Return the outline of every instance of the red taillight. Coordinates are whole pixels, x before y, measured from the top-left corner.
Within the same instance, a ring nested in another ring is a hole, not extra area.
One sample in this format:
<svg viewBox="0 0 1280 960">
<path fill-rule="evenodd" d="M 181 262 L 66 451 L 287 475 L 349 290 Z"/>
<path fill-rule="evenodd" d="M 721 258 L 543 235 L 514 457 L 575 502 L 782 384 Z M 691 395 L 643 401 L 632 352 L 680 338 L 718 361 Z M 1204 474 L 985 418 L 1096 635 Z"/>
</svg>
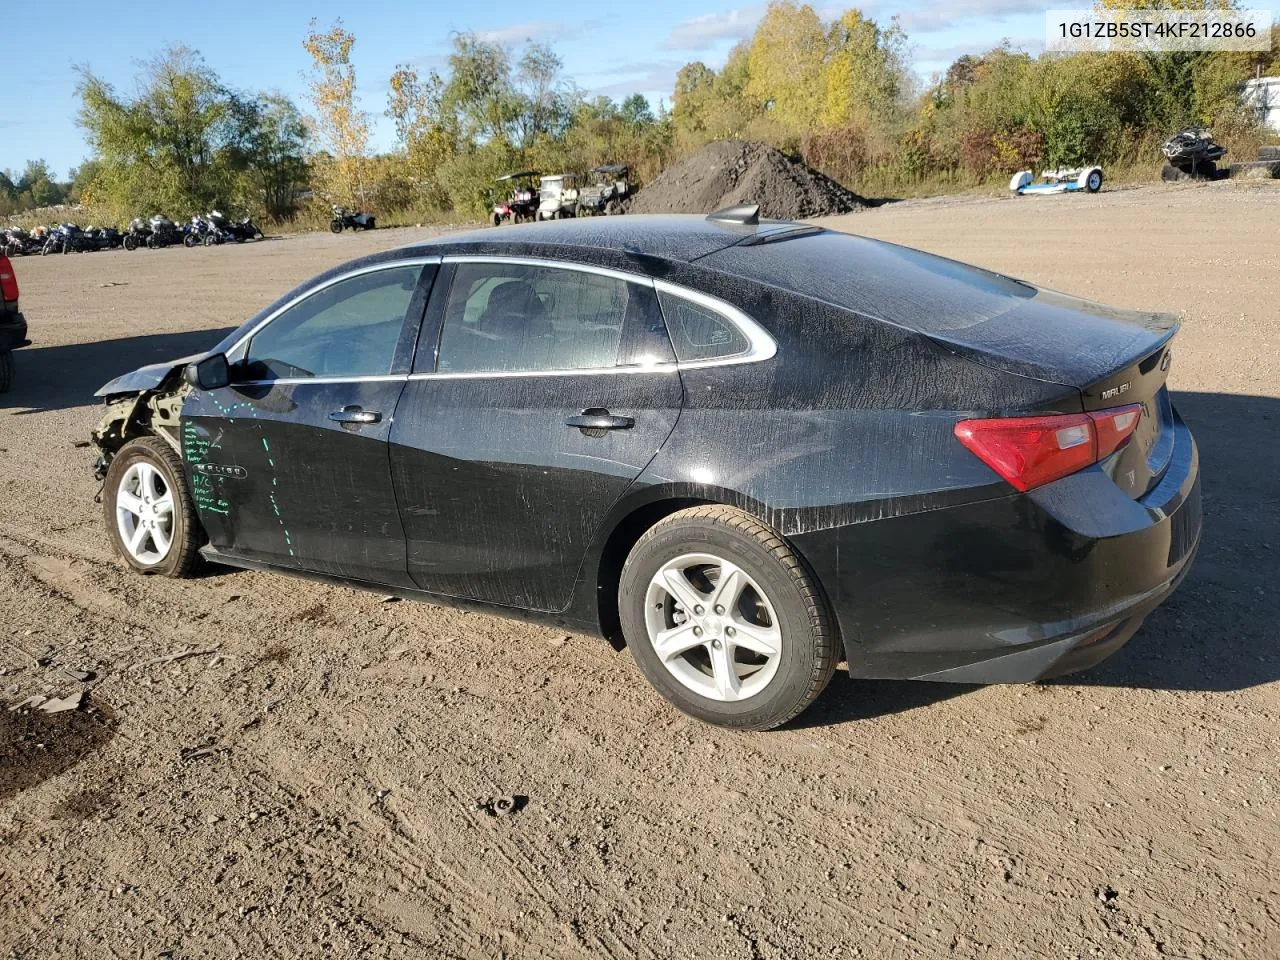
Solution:
<svg viewBox="0 0 1280 960">
<path fill-rule="evenodd" d="M 1025 491 L 1068 475 L 1093 464 L 1113 453 L 1129 439 L 1138 424 L 1143 409 L 1138 403 L 1090 413 L 1047 416 L 968 420 L 958 422 L 954 429 L 955 435 L 968 449 L 1018 490 Z"/>
<path fill-rule="evenodd" d="M 16 278 L 11 263 L 7 257 L 0 256 L 0 299 L 7 301 L 15 301 L 19 299 L 19 290 Z"/>
</svg>

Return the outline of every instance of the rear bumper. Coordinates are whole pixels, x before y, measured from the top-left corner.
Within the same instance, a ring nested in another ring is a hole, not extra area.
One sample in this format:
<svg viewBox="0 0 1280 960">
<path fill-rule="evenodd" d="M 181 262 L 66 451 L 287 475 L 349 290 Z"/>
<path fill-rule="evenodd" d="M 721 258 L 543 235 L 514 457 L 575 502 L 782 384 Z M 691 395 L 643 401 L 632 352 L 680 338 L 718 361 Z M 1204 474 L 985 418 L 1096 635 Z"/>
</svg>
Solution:
<svg viewBox="0 0 1280 960">
<path fill-rule="evenodd" d="M 0 310 L 0 351 L 9 351 L 29 344 L 27 337 L 27 324 L 23 315 L 19 312 L 11 312 Z"/>
<path fill-rule="evenodd" d="M 842 630 L 851 676 L 981 683 L 1030 681 L 1087 668 L 1119 649 L 1186 575 L 1198 547 L 1201 525 L 1198 451 L 1188 428 L 1174 415 L 1174 451 L 1163 479 L 1139 501 L 1129 498 L 1099 465 L 1025 494 L 793 536 L 791 540 L 820 577 Z"/>
</svg>

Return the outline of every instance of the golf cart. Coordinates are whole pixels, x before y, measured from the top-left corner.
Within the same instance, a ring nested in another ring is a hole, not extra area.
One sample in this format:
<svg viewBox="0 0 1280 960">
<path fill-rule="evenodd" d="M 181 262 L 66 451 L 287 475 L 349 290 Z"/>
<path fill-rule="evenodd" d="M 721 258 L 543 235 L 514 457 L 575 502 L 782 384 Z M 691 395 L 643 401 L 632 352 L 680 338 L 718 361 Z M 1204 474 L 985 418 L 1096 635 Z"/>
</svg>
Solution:
<svg viewBox="0 0 1280 960">
<path fill-rule="evenodd" d="M 497 199 L 494 204 L 490 219 L 494 226 L 499 226 L 504 223 L 520 223 L 534 218 L 538 208 L 538 200 L 533 181 L 540 176 L 540 172 L 531 170 L 512 173 L 498 178 L 496 182 L 504 186 L 510 184 L 508 196 L 504 199 Z"/>
<path fill-rule="evenodd" d="M 578 192 L 573 174 L 545 175 L 540 178 L 539 201 L 536 216 L 538 220 L 562 219 L 576 214 Z"/>
<path fill-rule="evenodd" d="M 633 193 L 631 185 L 628 181 L 628 166 L 621 164 L 598 166 L 591 171 L 595 182 L 580 189 L 578 197 L 577 216 L 606 214 L 611 215 L 623 213 L 622 203 Z"/>
<path fill-rule="evenodd" d="M 1055 194 L 1083 191 L 1094 194 L 1099 191 L 1103 183 L 1103 172 L 1100 166 L 1090 166 L 1077 168 L 1048 170 L 1041 173 L 1041 182 L 1034 182 L 1032 171 L 1022 171 L 1014 175 L 1009 186 L 1011 191 L 1018 195 Z"/>
</svg>

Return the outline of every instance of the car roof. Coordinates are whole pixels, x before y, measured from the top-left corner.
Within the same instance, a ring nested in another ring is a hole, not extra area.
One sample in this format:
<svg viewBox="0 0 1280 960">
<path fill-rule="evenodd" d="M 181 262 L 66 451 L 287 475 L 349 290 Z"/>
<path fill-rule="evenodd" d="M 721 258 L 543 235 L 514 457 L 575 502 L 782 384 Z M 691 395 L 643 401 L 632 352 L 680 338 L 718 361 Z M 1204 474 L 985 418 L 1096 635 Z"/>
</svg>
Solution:
<svg viewBox="0 0 1280 960">
<path fill-rule="evenodd" d="M 567 259 L 580 259 L 586 262 L 600 262 L 602 253 L 620 256 L 691 262 L 752 238 L 762 238 L 794 231 L 804 226 L 791 221 L 762 221 L 756 225 L 710 220 L 701 215 L 679 215 L 673 214 L 575 218 L 486 228 L 442 235 L 401 249 L 400 253 L 411 252 L 426 256 L 446 252 L 474 251 L 497 255 L 508 247 L 511 253 L 527 253 L 534 249 L 553 248 L 553 252 Z"/>
</svg>

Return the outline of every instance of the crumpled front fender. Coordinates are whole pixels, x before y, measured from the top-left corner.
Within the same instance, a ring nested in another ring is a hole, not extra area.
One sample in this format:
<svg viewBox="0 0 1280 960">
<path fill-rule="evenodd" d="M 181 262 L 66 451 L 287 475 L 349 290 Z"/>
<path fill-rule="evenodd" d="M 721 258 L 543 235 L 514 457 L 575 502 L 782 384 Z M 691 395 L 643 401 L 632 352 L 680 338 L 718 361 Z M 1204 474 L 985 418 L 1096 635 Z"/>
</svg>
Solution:
<svg viewBox="0 0 1280 960">
<path fill-rule="evenodd" d="M 144 366 L 115 378 L 98 389 L 94 395 L 98 397 L 106 397 L 119 394 L 156 390 L 172 376 L 188 364 L 205 356 L 207 354 L 196 354 L 185 358 Z"/>
</svg>

